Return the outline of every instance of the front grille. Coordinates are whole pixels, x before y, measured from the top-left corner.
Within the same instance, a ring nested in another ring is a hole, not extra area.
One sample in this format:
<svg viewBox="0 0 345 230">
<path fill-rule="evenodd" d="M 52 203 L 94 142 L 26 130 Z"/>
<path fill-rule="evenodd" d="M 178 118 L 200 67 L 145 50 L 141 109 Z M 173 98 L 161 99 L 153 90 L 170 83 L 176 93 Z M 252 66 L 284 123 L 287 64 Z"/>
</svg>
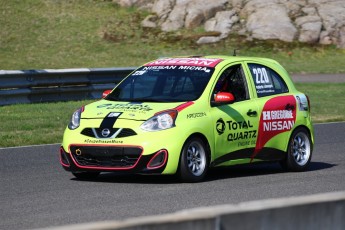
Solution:
<svg viewBox="0 0 345 230">
<path fill-rule="evenodd" d="M 71 146 L 70 150 L 74 159 L 76 160 L 78 164 L 82 166 L 103 167 L 107 167 L 126 168 L 134 166 L 138 160 L 142 152 L 142 149 L 137 147 L 111 147 L 89 146 Z"/>
<path fill-rule="evenodd" d="M 137 135 L 137 134 L 134 130 L 125 128 L 121 130 L 121 131 L 117 136 L 117 138 L 127 137 Z"/>
<path fill-rule="evenodd" d="M 110 132 L 107 137 L 104 137 L 102 134 L 102 129 L 100 128 L 86 128 L 81 131 L 81 134 L 89 137 L 98 138 L 120 138 L 132 136 L 137 135 L 137 134 L 134 130 L 126 128 L 110 128 L 109 130 Z"/>
</svg>

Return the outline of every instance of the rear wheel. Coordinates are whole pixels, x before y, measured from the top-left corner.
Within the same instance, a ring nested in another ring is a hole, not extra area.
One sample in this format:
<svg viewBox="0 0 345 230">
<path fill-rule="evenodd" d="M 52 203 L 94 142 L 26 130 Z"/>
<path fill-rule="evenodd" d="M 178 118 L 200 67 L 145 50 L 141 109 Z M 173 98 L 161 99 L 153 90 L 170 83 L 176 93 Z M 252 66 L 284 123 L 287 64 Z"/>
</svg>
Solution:
<svg viewBox="0 0 345 230">
<path fill-rule="evenodd" d="M 84 180 L 90 180 L 95 179 L 99 176 L 100 172 L 72 172 L 72 173 L 77 179 Z"/>
<path fill-rule="evenodd" d="M 193 137 L 188 139 L 184 145 L 181 153 L 179 171 L 182 181 L 187 182 L 198 182 L 202 180 L 205 176 L 208 168 L 208 151 L 204 142 L 201 138 L 197 137 Z"/>
<path fill-rule="evenodd" d="M 308 166 L 310 162 L 312 154 L 312 144 L 309 132 L 304 128 L 297 128 L 293 133 L 290 138 L 287 154 L 286 158 L 282 161 L 280 162 L 282 167 L 287 170 L 292 171 L 304 171 Z"/>
</svg>

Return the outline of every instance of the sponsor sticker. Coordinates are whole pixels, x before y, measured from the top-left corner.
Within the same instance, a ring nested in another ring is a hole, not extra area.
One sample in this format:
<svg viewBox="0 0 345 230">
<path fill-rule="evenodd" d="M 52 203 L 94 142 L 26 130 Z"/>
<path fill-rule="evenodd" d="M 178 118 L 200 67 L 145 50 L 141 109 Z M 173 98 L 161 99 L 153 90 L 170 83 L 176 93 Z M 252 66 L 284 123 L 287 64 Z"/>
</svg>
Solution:
<svg viewBox="0 0 345 230">
<path fill-rule="evenodd" d="M 238 141 L 244 141 L 250 143 L 252 142 L 250 141 L 248 142 L 249 139 L 253 139 L 256 138 L 257 132 L 257 131 L 253 129 L 253 125 L 251 124 L 250 120 L 245 121 L 245 120 L 241 121 L 227 121 L 228 127 L 230 131 L 229 135 L 228 135 L 227 139 L 229 142 Z M 242 143 L 244 145 L 248 145 L 250 144 L 246 144 Z M 253 130 L 249 130 L 250 129 L 252 129 Z"/>
<path fill-rule="evenodd" d="M 216 125 L 216 129 L 219 135 L 223 134 L 225 130 L 225 123 L 222 118 L 221 118 L 217 120 Z"/>
<path fill-rule="evenodd" d="M 205 112 L 198 112 L 200 113 L 195 113 L 187 114 L 187 119 L 201 118 L 202 117 L 207 116 Z"/>
<path fill-rule="evenodd" d="M 258 130 L 253 129 L 254 127 L 251 122 L 250 120 L 236 121 L 229 121 L 223 122 L 225 121 L 221 118 L 217 120 L 216 125 L 216 130 L 220 136 L 221 135 L 227 130 L 230 132 L 227 135 L 227 141 L 231 142 L 235 142 L 240 146 L 254 145 L 256 143 L 257 131 Z"/>
<path fill-rule="evenodd" d="M 138 76 L 142 75 L 146 73 L 146 70 L 140 70 L 142 71 L 137 71 L 132 74 L 134 76 Z"/>
<path fill-rule="evenodd" d="M 160 59 L 149 63 L 144 66 L 190 66 L 209 67 L 214 67 L 224 59 L 212 58 L 167 58 L 165 59 Z"/>
<path fill-rule="evenodd" d="M 89 144 L 123 144 L 123 141 L 122 140 L 118 141 L 120 140 L 110 139 L 86 139 L 85 138 L 84 143 Z"/>
<path fill-rule="evenodd" d="M 119 112 L 110 112 L 107 116 L 108 118 L 117 117 L 118 117 L 122 114 Z"/>
<path fill-rule="evenodd" d="M 274 93 L 274 87 L 271 79 L 268 75 L 266 68 L 262 67 L 255 67 L 251 69 L 252 71 L 255 82 L 255 86 L 257 91 L 257 94 L 261 94 Z"/>
<path fill-rule="evenodd" d="M 115 104 L 109 103 L 107 104 L 103 104 L 96 107 L 99 108 L 103 108 L 108 109 L 115 110 L 115 109 L 122 112 L 147 112 L 153 109 L 147 105 L 134 103 L 120 104 Z M 111 114 L 115 117 L 117 114 L 118 116 L 122 113 L 111 113 L 107 116 L 109 117 Z"/>
<path fill-rule="evenodd" d="M 279 96 L 281 97 L 276 97 L 269 100 L 265 103 L 260 119 L 259 125 L 258 138 L 255 149 L 253 156 L 252 154 L 252 160 L 256 155 L 264 146 L 268 141 L 277 135 L 284 132 L 290 131 L 294 126 L 296 119 L 296 100 L 294 96 Z"/>
<path fill-rule="evenodd" d="M 211 69 L 208 67 L 202 66 L 198 66 L 180 65 L 182 66 L 172 65 L 174 66 L 167 65 L 165 66 L 160 65 L 156 66 L 145 66 L 141 71 L 137 71 L 131 75 L 134 75 L 132 76 L 138 75 L 142 75 L 146 73 L 147 71 L 152 70 L 162 70 L 166 69 L 171 70 L 171 69 L 176 70 L 174 69 L 180 70 L 184 70 L 199 71 L 203 71 L 207 73 L 211 72 Z"/>
</svg>

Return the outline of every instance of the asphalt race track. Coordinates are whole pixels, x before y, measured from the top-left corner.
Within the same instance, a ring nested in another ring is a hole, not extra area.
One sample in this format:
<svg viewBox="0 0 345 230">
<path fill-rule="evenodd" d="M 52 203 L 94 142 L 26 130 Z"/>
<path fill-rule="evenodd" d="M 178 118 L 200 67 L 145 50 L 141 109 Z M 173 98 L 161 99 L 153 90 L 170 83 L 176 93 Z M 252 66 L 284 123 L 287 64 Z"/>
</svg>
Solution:
<svg viewBox="0 0 345 230">
<path fill-rule="evenodd" d="M 0 149 L 0 229 L 20 229 L 37 228 L 106 220 L 119 220 L 131 217 L 168 213 L 184 209 L 230 203 L 234 204 L 245 201 L 272 198 L 295 196 L 345 190 L 345 123 L 315 124 L 316 143 L 311 164 L 309 171 L 301 173 L 288 173 L 283 171 L 278 164 L 264 164 L 232 167 L 223 169 L 212 170 L 204 183 L 192 184 L 181 184 L 172 176 L 122 176 L 110 173 L 101 175 L 97 181 L 78 181 L 69 173 L 64 171 L 58 161 L 58 145 L 49 145 L 15 148 Z"/>
</svg>

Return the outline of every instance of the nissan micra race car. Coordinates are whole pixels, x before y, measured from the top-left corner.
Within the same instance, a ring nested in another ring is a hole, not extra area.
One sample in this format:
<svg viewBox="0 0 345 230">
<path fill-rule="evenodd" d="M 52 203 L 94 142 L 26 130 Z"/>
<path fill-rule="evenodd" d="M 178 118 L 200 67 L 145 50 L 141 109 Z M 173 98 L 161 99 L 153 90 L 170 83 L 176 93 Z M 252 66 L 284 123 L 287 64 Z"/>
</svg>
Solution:
<svg viewBox="0 0 345 230">
<path fill-rule="evenodd" d="M 243 57 L 212 56 L 184 57 L 159 59 L 148 63 L 135 70 L 112 90 L 105 91 L 101 100 L 82 107 L 75 111 L 65 131 L 60 152 L 60 161 L 64 169 L 71 172 L 79 179 L 95 178 L 102 172 L 115 172 L 149 174 L 178 174 L 184 182 L 193 182 L 202 181 L 210 167 L 226 166 L 267 161 L 279 162 L 284 169 L 292 171 L 304 171 L 310 163 L 314 141 L 313 128 L 310 115 L 310 105 L 308 97 L 296 89 L 287 72 L 279 63 L 271 59 Z"/>
</svg>

